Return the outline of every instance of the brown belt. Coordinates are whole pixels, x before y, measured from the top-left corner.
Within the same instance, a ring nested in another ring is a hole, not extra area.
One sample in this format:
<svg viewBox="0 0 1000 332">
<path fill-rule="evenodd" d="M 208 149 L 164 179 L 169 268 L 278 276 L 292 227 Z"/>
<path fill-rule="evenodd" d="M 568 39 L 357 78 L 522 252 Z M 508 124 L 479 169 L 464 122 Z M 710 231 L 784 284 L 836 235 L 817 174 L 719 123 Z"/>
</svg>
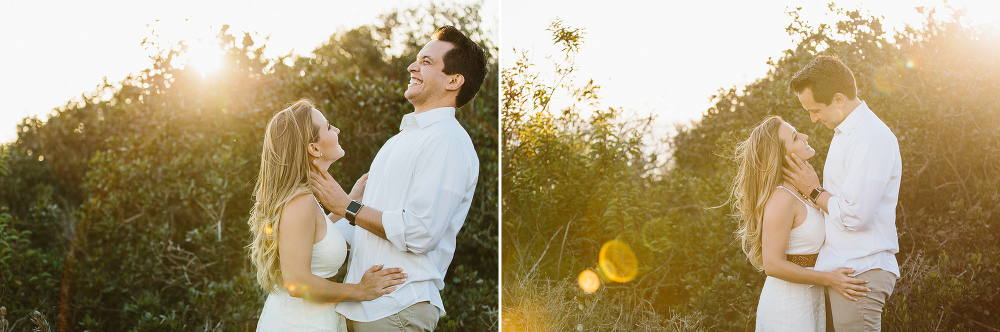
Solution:
<svg viewBox="0 0 1000 332">
<path fill-rule="evenodd" d="M 812 254 L 808 255 L 786 255 L 786 260 L 793 263 L 803 267 L 814 267 L 818 256 L 818 254 Z"/>
</svg>

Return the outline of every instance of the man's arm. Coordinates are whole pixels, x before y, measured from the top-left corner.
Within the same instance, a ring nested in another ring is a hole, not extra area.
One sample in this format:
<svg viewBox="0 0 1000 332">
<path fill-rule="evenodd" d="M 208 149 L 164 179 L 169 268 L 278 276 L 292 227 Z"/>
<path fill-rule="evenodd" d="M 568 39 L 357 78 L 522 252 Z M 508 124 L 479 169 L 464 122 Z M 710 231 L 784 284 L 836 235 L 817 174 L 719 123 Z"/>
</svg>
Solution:
<svg viewBox="0 0 1000 332">
<path fill-rule="evenodd" d="M 858 138 L 848 146 L 846 172 L 847 176 L 838 196 L 830 197 L 827 203 L 828 219 L 849 230 L 860 231 L 869 228 L 876 220 L 876 212 L 888 185 L 892 179 L 895 162 L 894 156 L 899 156 L 898 147 L 878 137 L 867 136 Z"/>
<path fill-rule="evenodd" d="M 380 211 L 369 206 L 362 207 L 355 219 L 356 225 L 365 229 L 374 234 L 391 242 L 398 250 L 422 253 L 434 250 L 440 242 L 452 219 L 459 210 L 466 198 L 470 183 L 474 184 L 478 176 L 478 161 L 475 156 L 467 156 L 460 140 L 453 137 L 443 137 L 428 145 L 426 152 L 417 160 L 418 169 L 414 172 L 411 190 L 403 209 L 390 211 Z M 315 169 L 318 173 L 310 174 L 315 193 L 326 207 L 335 213 L 343 213 L 351 201 L 337 183 L 325 172 Z"/>
<path fill-rule="evenodd" d="M 875 220 L 877 208 L 891 178 L 894 165 L 893 155 L 898 155 L 898 149 L 892 151 L 894 145 L 879 141 L 878 137 L 864 137 L 856 140 L 847 147 L 847 163 L 845 173 L 847 177 L 840 189 L 839 196 L 835 196 L 827 192 L 821 193 L 816 202 L 828 215 L 827 219 L 848 230 L 859 231 L 867 229 Z M 797 156 L 793 155 L 785 174 L 787 179 L 802 193 L 808 195 L 815 188 L 819 187 L 819 183 L 811 166 L 801 161 Z"/>
<path fill-rule="evenodd" d="M 310 180 L 314 194 L 320 202 L 325 207 L 331 211 L 331 215 L 335 215 L 339 218 L 343 218 L 347 207 L 353 198 L 345 192 L 336 180 L 333 179 L 328 172 L 319 168 L 314 161 L 312 165 L 312 172 L 310 172 Z M 386 239 L 385 231 L 382 225 L 382 212 L 364 205 L 355 218 L 355 224 L 380 237 Z M 355 187 L 359 184 L 364 185 L 360 178 Z M 367 181 L 367 173 L 361 178 Z M 352 190 L 353 193 L 358 190 Z"/>
</svg>

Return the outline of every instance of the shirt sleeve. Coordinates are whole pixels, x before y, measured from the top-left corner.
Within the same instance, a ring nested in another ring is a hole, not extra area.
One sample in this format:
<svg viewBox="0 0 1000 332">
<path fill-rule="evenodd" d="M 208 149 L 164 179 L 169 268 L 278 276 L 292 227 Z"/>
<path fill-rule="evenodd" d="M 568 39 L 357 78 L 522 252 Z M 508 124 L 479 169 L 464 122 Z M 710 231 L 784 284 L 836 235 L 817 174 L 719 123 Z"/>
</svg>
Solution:
<svg viewBox="0 0 1000 332">
<path fill-rule="evenodd" d="M 441 241 L 447 230 L 455 220 L 464 221 L 478 176 L 478 158 L 467 155 L 460 139 L 452 137 L 442 137 L 428 144 L 418 160 L 412 183 L 402 210 L 383 211 L 382 220 L 387 239 L 400 251 L 408 251 L 419 254 L 425 253 L 435 249 Z"/>
<path fill-rule="evenodd" d="M 347 244 L 353 248 L 354 231 L 356 226 L 352 226 L 346 218 L 342 218 L 333 223 L 334 225 L 343 236 L 346 240 Z"/>
<path fill-rule="evenodd" d="M 889 142 L 885 138 L 872 135 L 859 137 L 848 145 L 846 153 L 845 173 L 847 177 L 838 194 L 830 198 L 828 202 L 828 220 L 834 222 L 838 226 L 851 231 L 862 231 L 868 229 L 876 220 L 876 212 L 892 176 L 896 161 L 892 156 L 899 155 L 898 146 Z"/>
</svg>

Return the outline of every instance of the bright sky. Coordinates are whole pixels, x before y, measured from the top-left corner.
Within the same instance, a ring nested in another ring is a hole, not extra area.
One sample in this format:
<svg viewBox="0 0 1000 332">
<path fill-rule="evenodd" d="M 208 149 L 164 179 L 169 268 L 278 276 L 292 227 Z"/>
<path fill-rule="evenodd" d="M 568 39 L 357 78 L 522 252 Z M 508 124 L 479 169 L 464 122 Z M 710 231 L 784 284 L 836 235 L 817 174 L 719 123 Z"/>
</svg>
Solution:
<svg viewBox="0 0 1000 332">
<path fill-rule="evenodd" d="M 786 7 L 802 6 L 801 16 L 814 25 L 837 22 L 825 5 L 831 0 L 789 1 L 766 0 L 758 1 L 679 1 L 504 0 L 501 7 L 501 28 L 502 62 L 514 59 L 512 48 L 532 51 L 534 64 L 541 66 L 550 62 L 544 56 L 559 53 L 560 49 L 551 46 L 551 35 L 545 30 L 554 19 L 561 18 L 565 26 L 585 29 L 584 45 L 577 58 L 580 69 L 577 82 L 581 85 L 591 78 L 602 87 L 603 105 L 637 110 L 640 114 L 655 113 L 663 127 L 673 128 L 672 123 L 688 123 L 699 118 L 711 105 L 709 97 L 722 88 L 741 87 L 765 75 L 769 68 L 766 64 L 768 58 L 780 59 L 782 51 L 796 46 L 784 29 L 793 21 L 786 13 Z M 914 7 L 940 5 L 940 1 L 918 0 L 901 2 L 848 0 L 835 2 L 844 9 L 859 9 L 885 17 L 882 24 L 887 30 L 922 21 L 923 16 Z M 1000 24 L 1000 1 L 988 0 L 949 1 L 958 9 L 966 4 L 971 20 Z"/>
<path fill-rule="evenodd" d="M 91 93 L 106 76 L 109 82 L 119 82 L 130 73 L 136 73 L 151 66 L 150 53 L 139 44 L 155 30 L 170 42 L 214 37 L 225 23 L 230 25 L 230 32 L 239 39 L 242 31 L 258 34 L 257 43 L 270 34 L 266 56 L 275 57 L 290 53 L 305 55 L 329 39 L 335 32 L 374 22 L 378 16 L 394 8 L 411 8 L 430 1 L 412 0 L 351 1 L 319 1 L 289 0 L 284 1 L 236 0 L 215 1 L 185 0 L 162 1 L 110 0 L 62 1 L 41 0 L 37 1 L 3 1 L 0 5 L 0 124 L 0 143 L 16 140 L 16 126 L 25 117 L 35 115 L 46 117 L 55 109 L 85 93 Z M 498 37 L 499 0 L 484 0 L 481 15 L 484 21 L 484 30 Z M 469 3 L 474 0 L 445 0 L 449 3 Z"/>
</svg>

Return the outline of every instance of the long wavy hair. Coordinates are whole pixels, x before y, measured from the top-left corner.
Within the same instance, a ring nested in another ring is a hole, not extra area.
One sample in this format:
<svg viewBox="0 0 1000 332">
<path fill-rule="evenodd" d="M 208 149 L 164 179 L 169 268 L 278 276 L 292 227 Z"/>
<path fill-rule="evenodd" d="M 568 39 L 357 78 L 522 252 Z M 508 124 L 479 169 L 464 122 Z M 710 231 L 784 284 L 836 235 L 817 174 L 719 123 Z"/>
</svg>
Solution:
<svg viewBox="0 0 1000 332">
<path fill-rule="evenodd" d="M 269 122 L 264 135 L 260 169 L 253 195 L 254 202 L 248 223 L 253 239 L 247 247 L 252 262 L 256 270 L 257 281 L 264 290 L 269 292 L 279 289 L 283 281 L 278 253 L 279 218 L 286 203 L 296 196 L 313 193 L 309 184 L 310 157 L 307 150 L 308 144 L 316 142 L 319 137 L 319 129 L 312 121 L 313 104 L 306 100 L 299 100 L 287 108 L 275 114 Z"/>
<path fill-rule="evenodd" d="M 741 241 L 742 249 L 753 266 L 763 271 L 762 248 L 762 221 L 765 205 L 774 189 L 783 182 L 784 157 L 786 149 L 778 134 L 780 126 L 784 121 L 778 116 L 772 116 L 765 119 L 753 129 L 748 138 L 737 145 L 733 155 L 737 166 L 737 173 L 732 183 L 730 200 L 735 206 L 735 215 L 739 221 L 739 229 L 735 232 Z"/>
</svg>

